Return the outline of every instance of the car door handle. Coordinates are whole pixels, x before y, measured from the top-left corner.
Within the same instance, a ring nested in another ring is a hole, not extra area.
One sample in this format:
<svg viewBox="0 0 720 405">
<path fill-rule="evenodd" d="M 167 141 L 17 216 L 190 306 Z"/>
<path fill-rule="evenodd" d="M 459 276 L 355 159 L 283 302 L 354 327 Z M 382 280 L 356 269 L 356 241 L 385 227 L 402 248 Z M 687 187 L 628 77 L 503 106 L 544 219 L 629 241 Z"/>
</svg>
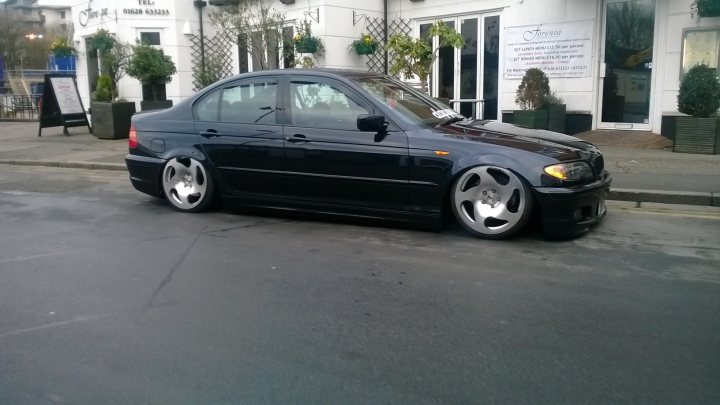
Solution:
<svg viewBox="0 0 720 405">
<path fill-rule="evenodd" d="M 294 134 L 286 139 L 288 142 L 293 143 L 303 143 L 310 142 L 306 137 L 305 135 L 299 134 Z"/>
<path fill-rule="evenodd" d="M 221 136 L 221 135 L 217 130 L 213 129 L 207 129 L 209 130 L 199 132 L 201 133 L 199 134 L 204 137 L 209 138 Z"/>
</svg>

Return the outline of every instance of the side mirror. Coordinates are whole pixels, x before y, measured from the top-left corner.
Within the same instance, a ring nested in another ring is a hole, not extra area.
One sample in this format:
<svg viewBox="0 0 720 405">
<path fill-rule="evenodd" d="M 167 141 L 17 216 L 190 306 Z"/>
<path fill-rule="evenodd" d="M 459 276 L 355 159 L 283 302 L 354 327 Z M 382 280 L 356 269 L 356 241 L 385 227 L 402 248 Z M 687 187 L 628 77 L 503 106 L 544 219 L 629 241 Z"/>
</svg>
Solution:
<svg viewBox="0 0 720 405">
<path fill-rule="evenodd" d="M 370 116 L 363 114 L 358 116 L 357 121 L 357 126 L 360 131 L 367 132 L 375 132 L 379 133 L 385 131 L 387 126 L 385 122 L 385 116 Z"/>
</svg>

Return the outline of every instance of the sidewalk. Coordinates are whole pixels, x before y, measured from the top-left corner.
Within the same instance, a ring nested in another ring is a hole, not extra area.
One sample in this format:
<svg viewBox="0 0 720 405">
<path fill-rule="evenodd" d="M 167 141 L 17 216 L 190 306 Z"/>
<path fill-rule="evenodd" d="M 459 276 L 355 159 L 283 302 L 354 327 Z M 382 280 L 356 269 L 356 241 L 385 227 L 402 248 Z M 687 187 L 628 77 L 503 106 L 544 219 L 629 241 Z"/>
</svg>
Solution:
<svg viewBox="0 0 720 405">
<path fill-rule="evenodd" d="M 600 147 L 604 154 L 606 168 L 614 176 L 610 200 L 714 206 L 720 206 L 720 155 L 707 155 L 672 153 L 672 142 L 660 135 L 643 132 L 596 130 L 575 135 Z M 43 128 L 41 137 L 37 136 L 38 122 L 8 122 L 0 121 L 0 164 L 36 165 L 125 171 L 124 157 L 127 152 L 127 139 L 105 140 L 95 138 L 85 127 L 69 128 L 70 136 L 63 135 L 61 127 Z"/>
</svg>

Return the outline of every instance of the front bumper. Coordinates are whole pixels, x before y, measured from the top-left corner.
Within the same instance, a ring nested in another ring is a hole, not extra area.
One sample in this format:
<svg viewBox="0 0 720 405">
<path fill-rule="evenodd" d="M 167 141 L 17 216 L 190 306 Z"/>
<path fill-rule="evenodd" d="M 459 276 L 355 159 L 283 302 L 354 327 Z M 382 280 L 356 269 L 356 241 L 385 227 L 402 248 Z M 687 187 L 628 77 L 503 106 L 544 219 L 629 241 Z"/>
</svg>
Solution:
<svg viewBox="0 0 720 405">
<path fill-rule="evenodd" d="M 606 215 L 605 200 L 609 193 L 612 177 L 606 172 L 604 178 L 589 184 L 581 186 L 566 188 L 539 187 L 534 189 L 534 194 L 542 215 L 543 232 L 549 237 L 565 237 L 574 236 L 588 231 L 591 225 L 601 220 Z"/>
<path fill-rule="evenodd" d="M 160 184 L 160 174 L 165 163 L 164 159 L 128 154 L 124 157 L 129 174 L 131 182 L 135 189 L 144 193 L 157 197 L 162 197 L 163 195 Z"/>
</svg>

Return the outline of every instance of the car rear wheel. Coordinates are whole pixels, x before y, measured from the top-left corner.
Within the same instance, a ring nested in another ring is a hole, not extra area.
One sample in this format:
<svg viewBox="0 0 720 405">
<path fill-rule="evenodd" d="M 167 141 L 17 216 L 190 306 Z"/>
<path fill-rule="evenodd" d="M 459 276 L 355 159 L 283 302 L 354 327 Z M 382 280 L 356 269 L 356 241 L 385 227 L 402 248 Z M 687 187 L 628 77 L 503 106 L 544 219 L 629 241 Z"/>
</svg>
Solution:
<svg viewBox="0 0 720 405">
<path fill-rule="evenodd" d="M 451 191 L 452 208 L 456 218 L 465 229 L 476 236 L 493 239 L 500 239 L 508 237 L 520 230 L 528 220 L 532 206 L 532 193 L 522 179 L 507 169 L 490 166 L 479 166 L 470 169 L 459 176 L 455 182 Z"/>
<path fill-rule="evenodd" d="M 167 199 L 174 208 L 183 212 L 198 212 L 207 208 L 212 201 L 214 194 L 214 186 L 211 178 L 202 164 L 194 159 L 186 157 L 179 157 L 169 160 L 166 164 L 162 173 L 162 184 L 164 193 Z"/>
</svg>

